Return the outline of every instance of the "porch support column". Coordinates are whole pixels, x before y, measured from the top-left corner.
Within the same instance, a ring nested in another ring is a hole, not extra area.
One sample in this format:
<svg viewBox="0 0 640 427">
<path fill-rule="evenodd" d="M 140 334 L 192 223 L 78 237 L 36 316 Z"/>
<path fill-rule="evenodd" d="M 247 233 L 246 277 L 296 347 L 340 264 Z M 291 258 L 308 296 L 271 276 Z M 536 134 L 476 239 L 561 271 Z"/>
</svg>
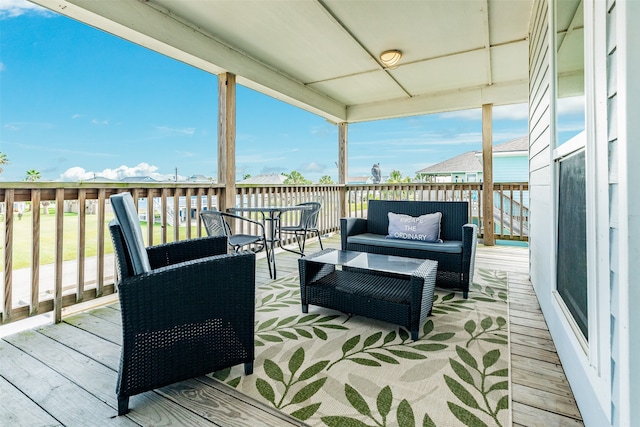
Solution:
<svg viewBox="0 0 640 427">
<path fill-rule="evenodd" d="M 494 228 L 493 203 L 492 146 L 492 104 L 484 104 L 482 107 L 482 120 L 483 174 L 483 207 L 484 229 L 484 245 L 490 246 L 495 245 Z"/>
<path fill-rule="evenodd" d="M 236 171 L 235 160 L 236 113 L 236 75 L 229 73 L 223 73 L 218 76 L 218 184 L 226 184 L 222 194 L 218 199 L 218 210 L 224 211 L 228 208 L 235 206 L 236 198 L 236 190 L 235 175 Z"/>
<path fill-rule="evenodd" d="M 339 199 L 340 206 L 339 217 L 347 217 L 347 190 L 346 185 L 348 181 L 348 122 L 342 122 L 338 124 L 339 135 L 339 147 L 338 170 L 338 182 L 341 186 L 340 193 L 340 201 Z"/>
</svg>

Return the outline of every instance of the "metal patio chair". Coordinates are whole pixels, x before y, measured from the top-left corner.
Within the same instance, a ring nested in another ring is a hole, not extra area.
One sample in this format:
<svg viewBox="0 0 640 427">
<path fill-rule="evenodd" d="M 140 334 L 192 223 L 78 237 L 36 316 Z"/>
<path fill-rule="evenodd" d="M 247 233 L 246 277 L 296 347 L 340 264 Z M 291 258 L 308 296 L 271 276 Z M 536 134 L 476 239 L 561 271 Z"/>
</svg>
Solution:
<svg viewBox="0 0 640 427">
<path fill-rule="evenodd" d="M 227 237 L 229 246 L 236 252 L 239 252 L 242 248 L 247 247 L 255 253 L 266 250 L 268 260 L 270 255 L 266 237 L 264 224 L 241 216 L 215 210 L 201 212 L 200 214 L 208 236 L 223 236 Z M 259 234 L 251 234 L 243 233 L 233 234 L 233 229 L 230 223 L 234 223 L 238 221 L 244 222 L 249 227 L 254 226 Z M 272 270 L 271 265 L 268 261 L 269 273 L 272 278 Z"/>
<path fill-rule="evenodd" d="M 314 232 L 317 233 L 320 245 L 323 251 L 323 247 L 320 232 L 317 226 L 318 216 L 321 209 L 321 203 L 317 202 L 307 202 L 296 205 L 299 206 L 311 206 L 311 209 L 307 209 L 301 210 L 299 223 L 295 225 L 285 226 L 281 225 L 278 230 L 281 243 L 282 241 L 282 234 L 292 234 L 295 236 L 299 251 L 292 250 L 284 247 L 282 248 L 286 250 L 304 256 L 304 253 L 307 234 Z"/>
</svg>

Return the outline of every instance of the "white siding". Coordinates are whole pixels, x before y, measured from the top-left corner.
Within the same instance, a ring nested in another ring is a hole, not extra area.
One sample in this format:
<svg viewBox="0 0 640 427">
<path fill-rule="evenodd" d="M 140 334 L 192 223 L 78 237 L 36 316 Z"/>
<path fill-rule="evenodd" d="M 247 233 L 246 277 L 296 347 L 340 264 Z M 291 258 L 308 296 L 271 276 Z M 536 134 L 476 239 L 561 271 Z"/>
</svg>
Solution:
<svg viewBox="0 0 640 427">
<path fill-rule="evenodd" d="M 596 109 L 596 122 L 607 125 L 606 139 L 596 140 L 596 144 L 608 144 L 608 176 L 594 178 L 608 185 L 609 199 L 608 226 L 609 244 L 608 261 L 603 261 L 610 277 L 597 285 L 608 286 L 610 304 L 597 313 L 601 323 L 610 325 L 609 331 L 598 337 L 598 343 L 610 347 L 609 356 L 602 360 L 602 365 L 610 366 L 610 373 L 599 372 L 581 349 L 554 297 L 555 283 L 555 189 L 552 157 L 553 107 L 553 68 L 551 64 L 549 12 L 554 0 L 540 0 L 535 4 L 530 33 L 530 65 L 529 112 L 531 224 L 529 243 L 532 281 L 586 426 L 640 426 L 640 348 L 640 311 L 636 308 L 640 297 L 640 177 L 637 164 L 640 157 L 640 106 L 639 95 L 640 55 L 637 44 L 640 39 L 640 1 L 607 0 L 607 8 L 600 8 L 596 19 L 605 28 L 593 33 L 601 40 L 606 35 L 606 71 L 605 75 L 595 74 L 595 87 L 607 86 L 606 112 Z M 603 66 L 604 57 L 595 54 L 596 67 Z M 593 7 L 593 3 L 587 0 L 585 6 Z M 619 29 L 622 21 L 626 29 Z M 607 10 L 606 25 L 603 15 Z M 595 245 L 593 240 L 587 244 Z"/>
<path fill-rule="evenodd" d="M 609 133 L 608 137 L 611 159 L 609 172 L 611 203 L 611 284 L 618 297 L 613 303 L 612 316 L 616 316 L 616 328 L 614 336 L 612 362 L 617 366 L 613 389 L 620 400 L 614 400 L 616 425 L 640 426 L 640 316 L 638 305 L 640 294 L 640 175 L 637 170 L 640 157 L 640 80 L 640 52 L 637 45 L 640 40 L 640 2 L 628 0 L 609 1 L 607 41 L 608 56 L 608 89 L 610 94 L 608 104 Z M 614 255 L 614 242 L 617 250 Z"/>
<path fill-rule="evenodd" d="M 545 284 L 551 283 L 549 264 L 550 260 L 549 255 L 550 251 L 552 222 L 550 199 L 550 157 L 549 153 L 550 139 L 550 116 L 549 81 L 550 77 L 549 62 L 549 27 L 547 21 L 549 3 L 545 0 L 541 0 L 536 3 L 534 12 L 530 38 L 530 69 L 529 132 L 530 154 L 529 170 L 530 198 L 530 256 L 531 268 L 530 272 L 533 285 L 540 298 L 544 294 L 548 295 L 548 289 L 538 289 Z"/>
<path fill-rule="evenodd" d="M 612 400 L 611 407 L 612 425 L 620 427 L 620 409 L 619 405 L 620 395 L 620 368 L 619 360 L 620 356 L 621 324 L 619 320 L 619 293 L 620 287 L 617 260 L 618 261 L 619 234 L 618 215 L 619 197 L 618 192 L 617 155 L 618 147 L 616 126 L 617 94 L 616 75 L 617 71 L 616 60 L 616 44 L 615 40 L 616 16 L 615 2 L 611 2 L 607 15 L 607 29 L 606 33 L 607 41 L 607 98 L 608 121 L 609 168 L 610 224 L 610 284 L 611 302 L 610 306 L 611 316 L 611 386 Z"/>
</svg>

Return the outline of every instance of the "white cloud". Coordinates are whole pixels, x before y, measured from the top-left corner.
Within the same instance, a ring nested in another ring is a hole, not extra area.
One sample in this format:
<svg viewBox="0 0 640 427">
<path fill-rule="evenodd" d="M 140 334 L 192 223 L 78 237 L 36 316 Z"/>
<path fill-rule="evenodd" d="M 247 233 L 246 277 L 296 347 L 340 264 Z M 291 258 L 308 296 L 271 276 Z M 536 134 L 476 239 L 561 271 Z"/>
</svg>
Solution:
<svg viewBox="0 0 640 427">
<path fill-rule="evenodd" d="M 6 68 L 4 64 L 5 63 L 0 62 L 0 72 L 4 71 Z"/>
<path fill-rule="evenodd" d="M 143 162 L 133 167 L 123 165 L 117 168 L 113 169 L 108 168 L 101 171 L 88 171 L 81 167 L 73 167 L 66 170 L 59 178 L 60 181 L 77 181 L 90 180 L 96 177 L 102 177 L 114 180 L 120 180 L 126 177 L 143 176 L 148 176 L 159 181 L 175 180 L 175 174 L 161 174 L 157 172 L 158 167 Z M 177 178 L 181 179 L 184 178 L 180 176 Z"/>
<path fill-rule="evenodd" d="M 157 127 L 155 128 L 164 133 L 173 134 L 193 135 L 197 129 L 193 128 L 175 128 L 164 126 L 155 126 Z"/>
<path fill-rule="evenodd" d="M 585 108 L 585 99 L 584 95 L 579 95 L 581 96 L 567 97 L 558 99 L 557 108 L 558 106 L 558 114 L 561 115 L 571 114 L 578 113 L 583 113 Z"/>
<path fill-rule="evenodd" d="M 494 120 L 528 120 L 528 104 L 517 104 L 509 105 L 497 106 L 493 108 L 492 116 Z"/>
<path fill-rule="evenodd" d="M 528 105 L 524 103 L 522 104 L 518 104 L 494 106 L 492 110 L 492 116 L 493 120 L 526 120 L 528 117 Z M 480 120 L 482 120 L 482 110 L 478 107 L 477 109 L 465 110 L 442 113 L 439 116 L 444 119 Z"/>
<path fill-rule="evenodd" d="M 107 120 L 102 120 L 94 119 L 90 122 L 93 124 L 100 125 L 108 125 L 109 121 Z"/>
<path fill-rule="evenodd" d="M 311 162 L 300 166 L 300 170 L 302 170 L 302 172 L 309 173 L 314 173 L 323 172 L 327 169 L 326 168 L 325 166 L 316 162 Z"/>
<path fill-rule="evenodd" d="M 43 15 L 49 15 L 53 16 L 52 12 L 26 0 L 0 0 L 0 19 L 4 19 L 17 17 L 27 13 L 34 12 Z"/>
<path fill-rule="evenodd" d="M 453 119 L 476 120 L 481 120 L 482 116 L 481 109 L 473 109 L 471 110 L 463 110 L 444 113 L 439 114 L 440 118 L 447 119 Z"/>
</svg>

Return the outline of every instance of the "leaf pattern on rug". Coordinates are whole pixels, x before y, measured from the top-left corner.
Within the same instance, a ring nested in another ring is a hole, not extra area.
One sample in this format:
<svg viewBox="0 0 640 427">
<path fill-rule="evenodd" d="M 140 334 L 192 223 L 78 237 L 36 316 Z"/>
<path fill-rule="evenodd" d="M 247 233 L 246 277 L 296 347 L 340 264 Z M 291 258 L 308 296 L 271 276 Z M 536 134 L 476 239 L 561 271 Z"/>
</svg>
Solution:
<svg viewBox="0 0 640 427">
<path fill-rule="evenodd" d="M 453 358 L 449 359 L 452 368 L 459 379 L 472 387 L 468 389 L 455 379 L 447 375 L 443 375 L 447 385 L 454 394 L 467 408 L 461 406 L 451 401 L 447 402 L 450 409 L 456 418 L 468 426 L 482 426 L 487 425 L 468 408 L 480 411 L 492 417 L 498 427 L 502 425 L 497 415 L 502 409 L 508 409 L 508 394 L 501 394 L 495 405 L 490 404 L 489 394 L 495 391 L 502 392 L 508 389 L 508 380 L 501 379 L 508 377 L 508 369 L 496 369 L 489 371 L 500 358 L 500 350 L 496 349 L 485 353 L 482 358 L 482 367 L 478 362 L 464 347 L 456 346 L 456 352 L 459 358 L 464 364 Z M 499 382 L 492 381 L 490 377 L 499 377 Z M 474 390 L 481 398 L 477 399 L 473 392 Z"/>
<path fill-rule="evenodd" d="M 267 358 L 264 363 L 264 369 L 269 379 L 282 386 L 284 391 L 279 397 L 276 394 L 276 390 L 267 380 L 260 378 L 256 379 L 256 387 L 261 396 L 271 403 L 275 408 L 283 409 L 288 406 L 305 402 L 313 397 L 322 387 L 328 378 L 321 377 L 311 382 L 306 384 L 290 398 L 290 393 L 298 383 L 304 382 L 318 375 L 327 365 L 329 361 L 319 361 L 310 366 L 305 369 L 297 376 L 295 376 L 304 363 L 305 359 L 305 354 L 304 349 L 300 347 L 294 353 L 288 363 L 288 369 L 289 373 L 285 375 L 281 368 L 275 363 Z M 306 420 L 314 414 L 322 403 L 318 402 L 301 407 L 290 414 L 302 420 Z"/>
<path fill-rule="evenodd" d="M 365 398 L 355 389 L 348 384 L 345 384 L 345 396 L 354 408 L 361 414 L 372 421 L 374 426 L 380 426 L 384 427 L 388 425 L 389 417 L 393 408 L 393 394 L 390 386 L 384 387 L 376 397 L 376 408 L 377 412 L 371 410 Z M 401 427 L 415 427 L 415 417 L 413 409 L 407 400 L 403 399 L 398 405 L 396 409 L 396 417 L 397 425 Z M 347 416 L 326 416 L 321 419 L 323 423 L 330 427 L 360 426 L 365 427 L 370 426 L 359 419 Z M 427 414 L 425 414 L 421 425 L 425 427 L 435 426 L 435 424 Z"/>
<path fill-rule="evenodd" d="M 282 342 L 286 339 L 296 340 L 299 338 L 304 338 L 311 339 L 315 337 L 323 340 L 327 340 L 328 336 L 324 329 L 347 330 L 348 328 L 342 325 L 333 323 L 333 321 L 342 316 L 338 315 L 323 316 L 319 314 L 311 314 L 300 317 L 296 315 L 286 317 L 281 319 L 277 317 L 269 319 L 263 322 L 257 321 L 255 346 L 264 346 L 266 342 Z"/>
<path fill-rule="evenodd" d="M 508 340 L 506 314 L 506 273 L 479 269 L 468 299 L 463 299 L 460 293 L 436 289 L 432 314 L 421 327 L 419 339 L 414 342 L 405 328 L 359 316 L 352 316 L 312 305 L 308 314 L 300 313 L 299 284 L 296 276 L 285 277 L 259 289 L 256 304 L 256 357 L 253 375 L 245 376 L 240 366 L 214 373 L 213 377 L 247 394 L 314 426 L 442 426 L 455 425 L 478 426 L 505 426 L 508 422 Z"/>
</svg>

